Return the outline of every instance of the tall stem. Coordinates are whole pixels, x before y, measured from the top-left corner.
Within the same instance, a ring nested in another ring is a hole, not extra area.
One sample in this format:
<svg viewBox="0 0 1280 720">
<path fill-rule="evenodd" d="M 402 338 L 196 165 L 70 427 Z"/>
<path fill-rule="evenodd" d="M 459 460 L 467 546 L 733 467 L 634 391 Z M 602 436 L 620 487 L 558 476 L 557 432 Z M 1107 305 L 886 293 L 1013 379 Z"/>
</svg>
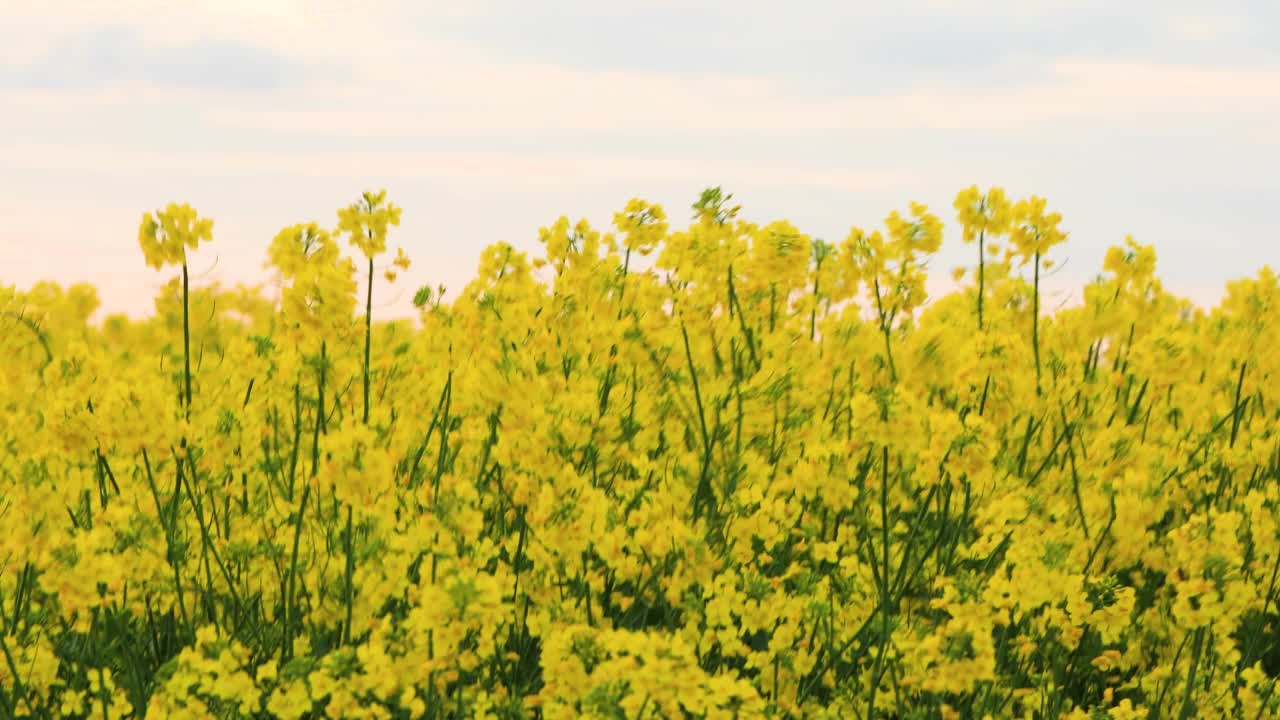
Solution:
<svg viewBox="0 0 1280 720">
<path fill-rule="evenodd" d="M 182 266 L 183 292 L 183 327 L 184 349 L 184 410 L 186 419 L 190 420 L 190 408 L 192 400 L 192 390 L 190 356 L 189 298 L 189 276 L 188 267 L 184 259 Z"/>
<path fill-rule="evenodd" d="M 363 376 L 363 424 L 368 424 L 370 412 L 370 360 L 371 338 L 371 317 L 374 264 L 371 256 L 368 260 L 368 281 L 366 303 L 366 324 Z"/>
<path fill-rule="evenodd" d="M 892 316 L 885 312 L 877 275 L 873 275 L 873 286 L 879 319 L 880 329 L 885 341 L 886 358 L 890 374 L 891 381 L 896 382 L 896 371 L 891 348 L 891 342 Z"/>
<path fill-rule="evenodd" d="M 619 303 L 617 318 L 620 321 L 623 313 L 623 302 L 625 294 L 626 282 L 627 276 L 629 272 L 629 263 L 631 255 L 631 248 L 627 247 L 624 258 L 624 263 L 622 275 L 619 285 L 618 303 Z"/>
<path fill-rule="evenodd" d="M 343 626 L 342 642 L 346 645 L 351 644 L 352 638 L 351 628 L 352 624 L 354 590 L 353 579 L 354 574 L 353 535 L 353 515 L 352 506 L 348 504 L 347 511 L 346 531 L 344 539 L 346 558 L 344 594 L 344 601 L 346 614 Z"/>
<path fill-rule="evenodd" d="M 1036 251 L 1035 258 L 1033 304 L 1033 326 L 1032 333 L 1033 347 L 1036 369 L 1036 394 L 1041 395 L 1041 366 L 1038 330 L 1038 324 L 1040 305 L 1039 298 L 1040 252 Z"/>
<path fill-rule="evenodd" d="M 816 269 L 814 275 L 814 282 L 813 291 L 814 305 L 811 310 L 810 325 L 810 340 L 813 341 L 816 336 L 816 312 L 819 302 L 819 288 L 822 259 L 819 259 L 816 264 Z"/>
<path fill-rule="evenodd" d="M 771 333 L 775 331 L 776 321 L 776 298 L 777 294 L 776 289 L 776 283 L 771 283 L 770 290 L 770 331 Z"/>
<path fill-rule="evenodd" d="M 1187 680 L 1178 717 L 1182 720 L 1193 717 L 1196 713 L 1196 705 L 1192 701 L 1199 666 L 1203 651 L 1205 627 L 1197 627 L 1194 636 L 1191 665 L 1187 676 Z"/>
<path fill-rule="evenodd" d="M 298 558 L 303 520 L 311 489 L 311 485 L 309 481 L 305 487 L 298 510 L 294 526 L 294 536 L 290 563 L 285 582 L 285 589 L 282 610 L 282 619 L 283 633 L 281 651 L 282 664 L 287 662 L 292 656 L 292 644 L 293 640 L 292 625 L 295 620 L 292 606 L 294 601 L 295 586 L 298 564 Z"/>
<path fill-rule="evenodd" d="M 325 420 L 325 410 L 324 401 L 325 397 L 326 363 L 326 341 L 322 340 L 318 365 L 318 373 L 316 414 L 313 432 L 312 467 L 311 472 L 312 478 L 317 474 L 319 458 L 319 438 L 324 430 Z"/>
<path fill-rule="evenodd" d="M 985 254 L 984 249 L 985 231 L 980 231 L 979 238 L 978 292 L 977 305 L 978 324 L 980 331 L 984 326 L 983 312 L 985 289 Z"/>
</svg>

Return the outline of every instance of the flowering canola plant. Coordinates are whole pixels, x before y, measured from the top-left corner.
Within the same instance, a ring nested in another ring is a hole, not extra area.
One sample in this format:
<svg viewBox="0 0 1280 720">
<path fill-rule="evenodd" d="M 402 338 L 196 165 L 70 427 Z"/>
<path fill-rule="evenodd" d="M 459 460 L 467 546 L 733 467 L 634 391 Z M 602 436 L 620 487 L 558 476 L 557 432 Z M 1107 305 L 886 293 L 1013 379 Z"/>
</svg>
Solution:
<svg viewBox="0 0 1280 720">
<path fill-rule="evenodd" d="M 561 218 L 539 232 L 539 258 L 500 242 L 483 251 L 476 277 L 449 303 L 443 287 L 417 291 L 418 321 L 373 321 L 372 286 L 409 269 L 402 249 L 374 276 L 401 210 L 377 192 L 340 211 L 336 228 L 306 221 L 281 230 L 265 253 L 280 282 L 276 297 L 249 288 L 189 287 L 186 249 L 213 242 L 213 223 L 183 204 L 144 218 L 138 241 L 150 266 L 183 269 L 158 295 L 153 317 L 89 322 L 98 300 L 91 286 L 0 288 L 0 718 L 1259 718 L 1280 716 L 1280 353 L 1280 286 L 1271 268 L 1230 284 L 1222 304 L 1208 312 L 1168 294 L 1155 274 L 1155 250 L 1130 238 L 1110 252 L 1079 307 L 1041 314 L 1039 275 L 1068 236 L 1043 199 L 972 187 L 956 196 L 957 218 L 979 255 L 959 290 L 926 303 L 924 269 L 944 238 L 941 218 L 917 202 L 837 244 L 811 238 L 787 222 L 750 223 L 718 188 L 704 192 L 683 230 L 657 205 L 633 199 L 606 230 Z"/>
</svg>

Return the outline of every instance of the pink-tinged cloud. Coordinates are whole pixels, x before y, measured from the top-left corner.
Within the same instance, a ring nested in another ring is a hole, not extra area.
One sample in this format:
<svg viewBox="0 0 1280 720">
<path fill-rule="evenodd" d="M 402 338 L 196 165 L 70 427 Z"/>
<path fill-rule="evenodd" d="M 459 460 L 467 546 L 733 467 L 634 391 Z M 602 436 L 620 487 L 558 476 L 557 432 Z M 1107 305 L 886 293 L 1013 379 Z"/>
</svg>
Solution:
<svg viewBox="0 0 1280 720">
<path fill-rule="evenodd" d="M 317 177 L 341 178 L 374 174 L 380 177 L 469 182 L 512 189 L 556 183 L 583 184 L 623 180 L 637 182 L 705 182 L 711 179 L 754 187 L 809 187 L 851 193 L 909 187 L 914 174 L 907 171 L 863 171 L 689 158 L 567 153 L 456 151 L 360 151 L 282 152 L 260 151 L 230 152 L 187 150 L 173 152 L 139 151 L 110 147 L 28 145 L 0 147 L 0 154 L 12 168 L 69 173 L 88 166 L 109 174 L 114 167 L 123 175 L 144 172 L 198 172 L 223 175 L 269 175 L 279 173 Z"/>
<path fill-rule="evenodd" d="M 390 101 L 353 87 L 343 91 L 341 104 L 287 108 L 220 108 L 209 111 L 210 121 L 227 127 L 360 137 L 365 136 L 446 133 L 507 132 L 527 133 L 545 130 L 611 131 L 630 130 L 800 132 L 818 130 L 933 129 L 967 130 L 1002 129 L 1019 132 L 1039 126 L 1087 120 L 1098 125 L 1130 125 L 1161 114 L 1227 115 L 1250 110 L 1280 112 L 1280 66 L 1270 68 L 1109 62 L 1082 58 L 1056 61 L 1045 78 L 1019 85 L 920 88 L 894 95 L 857 97 L 799 94 L 780 81 L 762 77 L 707 76 L 683 77 L 659 73 L 599 71 L 542 65 L 431 63 L 391 69 L 387 81 L 404 87 L 412 101 Z"/>
</svg>

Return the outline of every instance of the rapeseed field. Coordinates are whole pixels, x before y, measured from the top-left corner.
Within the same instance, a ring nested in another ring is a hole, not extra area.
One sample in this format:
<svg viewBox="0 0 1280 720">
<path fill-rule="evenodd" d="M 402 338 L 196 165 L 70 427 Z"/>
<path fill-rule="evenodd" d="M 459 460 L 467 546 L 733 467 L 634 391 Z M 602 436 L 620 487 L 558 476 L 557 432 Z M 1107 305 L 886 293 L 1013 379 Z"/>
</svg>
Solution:
<svg viewBox="0 0 1280 720">
<path fill-rule="evenodd" d="M 309 222 L 282 229 L 263 252 L 281 292 L 192 286 L 186 252 L 215 241 L 214 223 L 184 204 L 145 214 L 137 234 L 143 260 L 166 280 L 151 318 L 90 320 L 98 301 L 91 286 L 0 287 L 0 716 L 91 718 L 1264 718 L 1280 716 L 1280 321 L 1280 286 L 1271 268 L 1230 284 L 1212 311 L 1172 296 L 1157 278 L 1155 248 L 1129 239 L 1109 252 L 1078 306 L 1046 312 L 1041 282 L 1068 240 L 1062 219 L 1042 199 L 969 187 L 947 209 L 973 250 L 950 295 L 926 298 L 926 271 L 943 238 L 943 216 L 915 202 L 887 217 L 881 230 L 852 229 L 842 242 L 815 240 L 785 221 L 756 225 L 719 189 L 706 190 L 678 224 L 659 206 L 633 199 L 606 230 L 563 218 L 541 231 L 537 258 L 501 242 L 486 249 L 468 286 L 417 290 L 417 321 L 374 318 L 377 295 L 398 291 L 411 259 L 394 248 L 401 212 L 383 193 L 366 193 L 329 223 Z"/>
</svg>

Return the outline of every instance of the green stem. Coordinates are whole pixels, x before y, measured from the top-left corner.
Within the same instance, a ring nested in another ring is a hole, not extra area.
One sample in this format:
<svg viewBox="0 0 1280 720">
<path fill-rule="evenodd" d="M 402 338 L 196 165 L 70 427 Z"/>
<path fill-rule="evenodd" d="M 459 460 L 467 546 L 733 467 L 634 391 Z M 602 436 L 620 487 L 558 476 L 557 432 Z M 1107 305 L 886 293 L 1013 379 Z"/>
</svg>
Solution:
<svg viewBox="0 0 1280 720">
<path fill-rule="evenodd" d="M 192 388 L 190 358 L 190 334 L 189 311 L 189 276 L 188 267 L 185 260 L 182 265 L 183 293 L 183 328 L 184 350 L 184 403 L 185 419 L 190 420 L 190 407 L 192 400 Z"/>
<path fill-rule="evenodd" d="M 699 482 L 694 502 L 693 515 L 695 522 L 700 516 L 704 498 L 706 503 L 714 504 L 714 497 L 710 486 L 709 475 L 709 468 L 712 452 L 711 436 L 708 429 L 703 402 L 701 396 L 696 367 L 692 357 L 690 344 L 686 327 L 682 320 L 681 328 L 698 414 L 699 426 L 703 443 L 703 455 Z"/>
<path fill-rule="evenodd" d="M 868 698 L 868 718 L 873 718 L 875 713 L 875 699 L 883 672 L 883 664 L 888 645 L 891 641 L 890 629 L 891 609 L 889 565 L 890 561 L 889 543 L 890 539 L 888 516 L 889 450 L 887 445 L 882 448 L 882 474 L 880 490 L 881 542 L 882 557 L 878 577 L 880 589 L 880 611 L 882 623 L 880 645 L 874 662 Z M 874 548 L 869 549 L 874 553 Z"/>
<path fill-rule="evenodd" d="M 877 312 L 880 319 L 880 328 L 884 337 L 887 363 L 889 368 L 891 381 L 896 382 L 896 369 L 891 349 L 891 339 L 892 317 L 885 312 L 877 274 L 873 279 L 873 285 L 877 307 Z"/>
<path fill-rule="evenodd" d="M 619 282 L 618 307 L 617 319 L 621 320 L 623 312 L 623 302 L 625 294 L 626 282 L 627 276 L 629 272 L 629 263 L 631 255 L 631 248 L 627 247 L 624 257 L 624 263 L 622 277 Z"/>
<path fill-rule="evenodd" d="M 814 276 L 814 284 L 813 289 L 814 305 L 811 310 L 810 325 L 810 340 L 813 341 L 816 336 L 816 311 L 818 306 L 820 295 L 820 286 L 819 288 L 821 267 L 822 261 L 818 260 Z"/>
<path fill-rule="evenodd" d="M 984 328 L 984 317 L 983 313 L 985 289 L 985 254 L 984 250 L 985 236 L 985 231 L 980 231 L 979 238 L 978 292 L 977 305 L 978 325 L 980 330 Z"/>
<path fill-rule="evenodd" d="M 173 571 L 177 604 L 180 612 L 184 630 L 189 634 L 193 628 L 187 611 L 183 591 L 180 565 L 181 561 L 175 540 L 176 536 L 175 523 L 181 495 L 181 484 L 176 484 L 167 511 L 162 505 L 147 451 L 144 447 L 142 453 L 145 472 L 156 507 L 158 517 L 166 536 L 166 558 Z"/>
<path fill-rule="evenodd" d="M 292 549 L 290 565 L 285 590 L 285 594 L 282 615 L 283 624 L 282 651 L 282 664 L 291 658 L 293 637 L 291 623 L 293 619 L 291 611 L 294 598 L 300 541 L 305 510 L 308 502 L 312 484 L 308 483 L 304 489 L 297 515 L 295 526 L 295 535 Z"/>
<path fill-rule="evenodd" d="M 325 419 L 325 411 L 324 407 L 327 353 L 326 342 L 322 340 L 318 366 L 318 375 L 317 404 L 315 424 L 313 430 L 313 443 L 311 477 L 316 476 L 318 470 L 319 454 L 319 437 L 324 429 Z"/>
<path fill-rule="evenodd" d="M 345 548 L 346 554 L 344 598 L 346 615 L 343 631 L 343 644 L 350 645 L 352 640 L 352 614 L 354 594 L 353 578 L 354 572 L 354 557 L 353 552 L 354 548 L 352 506 L 348 505 L 345 540 Z"/>
<path fill-rule="evenodd" d="M 1192 700 L 1198 667 L 1203 651 L 1205 627 L 1196 628 L 1193 644 L 1191 667 L 1190 666 L 1179 714 L 1180 720 L 1185 720 L 1193 716 L 1196 711 L 1196 707 Z"/>
<path fill-rule="evenodd" d="M 1036 370 L 1036 394 L 1041 395 L 1041 365 L 1038 326 L 1040 307 L 1039 288 L 1041 252 L 1036 251 L 1035 256 L 1033 306 L 1033 327 L 1032 332 L 1033 348 Z"/>
<path fill-rule="evenodd" d="M 775 331 L 776 321 L 776 283 L 770 285 L 770 331 L 771 333 Z"/>
<path fill-rule="evenodd" d="M 10 702 L 11 708 L 15 715 L 21 704 L 27 703 L 27 691 L 21 679 L 18 667 L 13 657 L 5 640 L 4 635 L 0 632 L 0 650 L 2 650 L 8 668 L 13 680 L 13 688 L 14 696 Z"/>
<path fill-rule="evenodd" d="M 1247 366 L 1247 361 L 1241 361 L 1235 393 L 1235 397 L 1232 412 L 1232 425 L 1229 443 L 1229 447 L 1233 448 L 1237 438 L 1239 426 L 1243 412 L 1243 407 L 1240 402 L 1244 378 Z"/>
<path fill-rule="evenodd" d="M 370 412 L 370 370 L 372 293 L 374 273 L 374 265 L 372 257 L 368 258 L 368 281 L 366 301 L 365 345 L 364 352 L 363 381 L 363 424 L 368 424 Z"/>
</svg>

